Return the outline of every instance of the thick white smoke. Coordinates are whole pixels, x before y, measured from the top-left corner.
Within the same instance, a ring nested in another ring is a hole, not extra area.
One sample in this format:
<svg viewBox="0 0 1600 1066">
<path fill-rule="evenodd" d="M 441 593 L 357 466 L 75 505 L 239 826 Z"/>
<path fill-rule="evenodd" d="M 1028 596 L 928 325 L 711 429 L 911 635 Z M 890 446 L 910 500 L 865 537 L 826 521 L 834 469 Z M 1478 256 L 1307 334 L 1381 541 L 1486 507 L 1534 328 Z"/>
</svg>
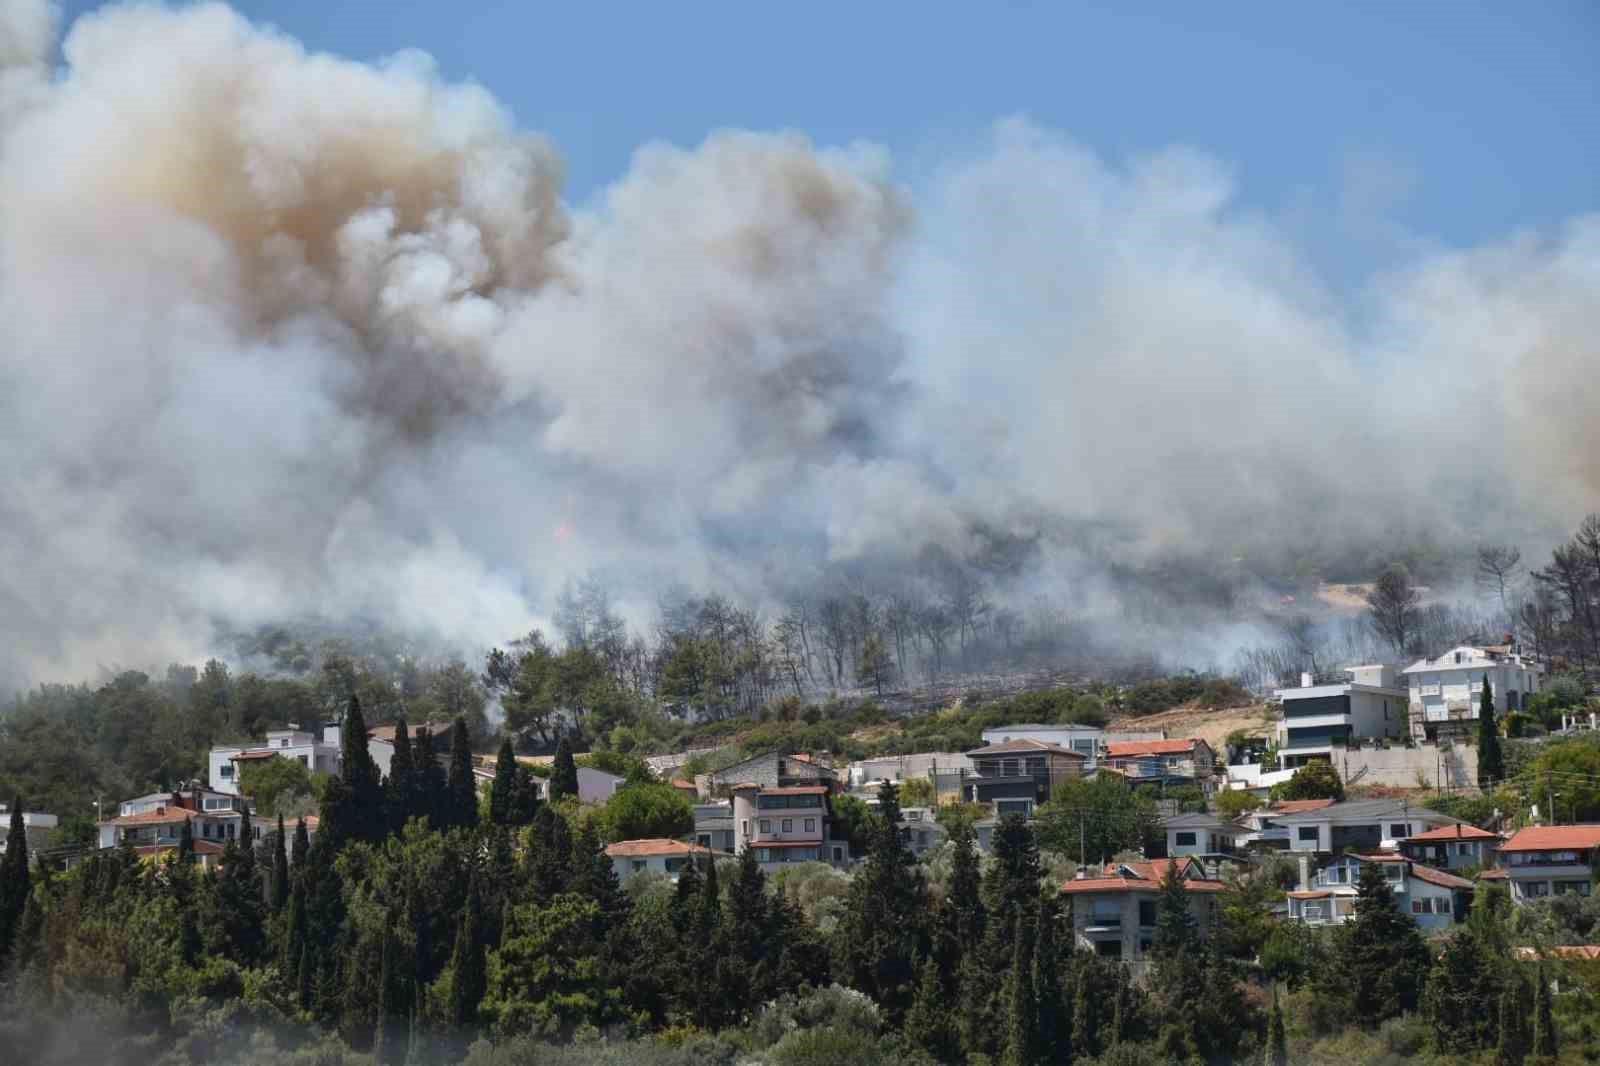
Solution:
<svg viewBox="0 0 1600 1066">
<path fill-rule="evenodd" d="M 1037 539 L 1036 575 L 1097 590 L 1107 544 L 1132 561 L 1167 552 L 1229 556 L 1307 540 L 1333 546 L 1419 528 L 1447 538 L 1546 538 L 1600 499 L 1596 317 L 1600 219 L 1461 253 L 1419 253 L 1354 307 L 1327 291 L 1285 230 L 1239 207 L 1226 166 L 1192 150 L 1114 166 L 1058 135 L 1017 121 L 916 189 L 897 185 L 887 153 L 868 145 L 822 151 L 795 135 L 722 132 L 692 150 L 651 145 L 591 208 L 562 201 L 560 156 L 477 87 L 444 84 L 420 54 L 369 66 L 313 54 L 219 6 L 108 8 L 70 27 L 63 69 L 50 78 L 51 10 L 38 0 L 0 1 L 0 682 L 206 652 L 215 627 L 307 614 L 376 618 L 470 644 L 502 639 L 535 621 L 564 576 L 606 566 L 643 596 L 669 581 L 759 597 L 826 561 L 982 551 L 989 532 Z"/>
</svg>

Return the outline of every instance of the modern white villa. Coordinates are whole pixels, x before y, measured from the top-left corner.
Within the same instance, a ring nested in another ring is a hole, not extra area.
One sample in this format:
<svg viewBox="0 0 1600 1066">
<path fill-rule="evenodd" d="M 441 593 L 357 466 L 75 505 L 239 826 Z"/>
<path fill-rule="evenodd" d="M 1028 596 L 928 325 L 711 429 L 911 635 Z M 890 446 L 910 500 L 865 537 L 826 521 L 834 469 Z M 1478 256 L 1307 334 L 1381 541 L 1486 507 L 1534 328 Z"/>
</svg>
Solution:
<svg viewBox="0 0 1600 1066">
<path fill-rule="evenodd" d="M 1281 705 L 1281 717 L 1276 729 L 1280 769 L 1293 769 L 1315 759 L 1331 759 L 1333 751 L 1345 749 L 1351 740 L 1362 738 L 1403 738 L 1408 732 L 1408 694 L 1394 666 L 1375 664 L 1347 668 L 1351 681 L 1329 684 L 1315 684 L 1310 674 L 1303 674 L 1301 687 L 1278 690 L 1275 694 Z"/>
<path fill-rule="evenodd" d="M 1434 658 L 1418 660 L 1402 671 L 1408 682 L 1409 721 L 1412 735 L 1418 739 L 1435 737 L 1440 731 L 1461 732 L 1477 720 L 1483 682 L 1488 677 L 1497 714 L 1524 708 L 1527 698 L 1541 689 L 1544 666 L 1521 653 L 1520 647 L 1511 641 L 1497 646 L 1460 645 Z"/>
</svg>

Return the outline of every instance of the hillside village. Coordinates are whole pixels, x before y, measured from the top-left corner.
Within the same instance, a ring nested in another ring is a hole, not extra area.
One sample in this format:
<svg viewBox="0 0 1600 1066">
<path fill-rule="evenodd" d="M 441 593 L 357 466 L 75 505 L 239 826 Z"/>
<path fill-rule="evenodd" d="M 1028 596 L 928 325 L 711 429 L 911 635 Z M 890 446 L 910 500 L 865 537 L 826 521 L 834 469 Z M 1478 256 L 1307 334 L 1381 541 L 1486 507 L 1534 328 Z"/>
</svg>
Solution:
<svg viewBox="0 0 1600 1066">
<path fill-rule="evenodd" d="M 213 747 L 205 780 L 108 804 L 88 846 L 59 846 L 53 814 L 10 807 L 0 927 L 14 982 L 72 980 L 59 953 L 93 897 L 114 909 L 181 902 L 175 951 L 276 969 L 288 1016 L 332 1024 L 382 1061 L 406 1061 L 454 1031 L 561 1038 L 585 1027 L 640 1034 L 667 1023 L 716 1030 L 813 988 L 844 986 L 866 994 L 912 1060 L 1050 1062 L 1046 1047 L 1070 1047 L 1081 1061 L 1114 1061 L 1119 1041 L 1147 1040 L 1216 1062 L 1277 1055 L 1292 1042 L 1314 1050 L 1349 1017 L 1428 1026 L 1434 1047 L 1552 1062 L 1563 1038 L 1593 1048 L 1600 911 L 1590 902 L 1600 873 L 1600 782 L 1551 757 L 1574 749 L 1597 752 L 1594 712 L 1570 712 L 1537 741 L 1501 735 L 1542 688 L 1544 665 L 1510 644 L 1456 647 L 1403 666 L 1355 665 L 1339 681 L 1307 675 L 1257 709 L 1186 710 L 1110 721 L 1050 721 L 998 721 L 980 728 L 977 747 L 841 759 L 833 752 L 720 746 L 642 758 L 560 745 L 551 757 L 474 751 L 465 721 L 439 733 L 400 721 L 369 727 L 355 698 L 339 721 L 267 730 L 256 743 Z M 387 976 L 354 1003 L 330 984 L 367 951 L 370 965 L 404 954 L 412 977 Z M 1228 994 L 1172 1015 L 1202 973 L 1227 973 Z M 578 940 L 545 941 L 544 922 L 576 920 L 591 930 Z M 1468 1001 L 1490 989 L 1512 1008 L 1469 1019 Z M 648 920 L 667 922 L 640 944 L 650 962 L 632 962 L 624 946 Z M 590 977 L 538 978 L 539 965 L 569 966 L 591 958 Z M 1224 737 L 1180 734 L 1166 724 L 1233 724 Z M 697 951 L 744 953 L 736 978 Z M 419 861 L 447 880 L 402 889 Z M 1383 972 L 1387 991 L 1329 984 L 1329 973 L 1374 983 Z M 658 966 L 686 968 L 680 979 L 647 977 Z M 293 782 L 317 781 L 310 805 Z"/>
</svg>

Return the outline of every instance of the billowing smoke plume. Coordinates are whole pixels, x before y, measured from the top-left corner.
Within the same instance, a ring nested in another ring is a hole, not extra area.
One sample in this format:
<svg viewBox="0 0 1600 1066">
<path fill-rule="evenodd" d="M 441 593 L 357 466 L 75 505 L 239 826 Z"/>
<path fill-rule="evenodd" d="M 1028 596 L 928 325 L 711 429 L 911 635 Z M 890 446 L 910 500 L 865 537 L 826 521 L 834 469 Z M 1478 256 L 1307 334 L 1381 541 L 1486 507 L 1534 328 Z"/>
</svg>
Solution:
<svg viewBox="0 0 1600 1066">
<path fill-rule="evenodd" d="M 1024 579 L 1115 598 L 1114 569 L 1164 557 L 1230 559 L 1342 548 L 1420 532 L 1441 540 L 1548 540 L 1600 498 L 1599 218 L 1469 251 L 1416 254 L 1354 302 L 1327 289 L 1282 227 L 1240 208 L 1226 167 L 1192 150 L 1114 166 L 1051 132 L 1015 121 L 914 189 L 897 184 L 887 154 L 870 146 L 820 150 L 796 135 L 722 132 L 693 150 L 650 145 L 593 205 L 577 210 L 562 200 L 560 156 L 477 87 L 444 84 L 420 54 L 369 66 L 312 54 L 218 6 L 109 8 L 71 26 L 53 75 L 51 10 L 39 0 L 0 1 L 0 680 L 19 681 L 208 651 L 215 626 L 305 615 L 374 618 L 471 644 L 503 639 L 539 619 L 565 576 L 605 567 L 638 596 L 673 583 L 761 599 L 817 567 L 938 552 L 957 560 L 1028 544 Z"/>
</svg>

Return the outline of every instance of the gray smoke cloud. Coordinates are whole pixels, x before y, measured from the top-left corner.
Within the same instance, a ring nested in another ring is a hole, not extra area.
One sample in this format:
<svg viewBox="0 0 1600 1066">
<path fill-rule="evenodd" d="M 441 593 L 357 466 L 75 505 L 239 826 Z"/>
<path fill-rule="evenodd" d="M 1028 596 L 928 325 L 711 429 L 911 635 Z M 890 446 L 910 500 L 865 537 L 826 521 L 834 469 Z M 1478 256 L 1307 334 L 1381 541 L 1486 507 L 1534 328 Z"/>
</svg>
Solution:
<svg viewBox="0 0 1600 1066">
<path fill-rule="evenodd" d="M 897 179 L 889 154 L 871 144 L 819 149 L 798 135 L 724 131 L 691 149 L 650 144 L 592 205 L 564 202 L 557 148 L 523 130 L 483 88 L 444 83 L 421 53 L 370 66 L 316 54 L 221 7 L 109 7 L 69 27 L 61 71 L 49 71 L 55 19 L 41 0 L 0 1 L 0 680 L 14 683 L 210 652 L 217 629 L 300 615 L 374 618 L 474 647 L 538 624 L 565 577 L 604 568 L 647 609 L 654 590 L 678 583 L 760 601 L 821 566 L 913 558 L 927 549 L 974 559 L 1003 541 L 1030 545 L 1020 584 L 1057 589 L 1079 610 L 1115 609 L 1117 568 L 1169 557 L 1242 559 L 1410 536 L 1546 544 L 1600 499 L 1599 217 L 1462 251 L 1417 246 L 1353 300 L 1325 285 L 1289 227 L 1240 205 L 1227 165 L 1191 148 L 1113 164 L 1058 133 L 1014 119 L 922 181 Z"/>
</svg>

